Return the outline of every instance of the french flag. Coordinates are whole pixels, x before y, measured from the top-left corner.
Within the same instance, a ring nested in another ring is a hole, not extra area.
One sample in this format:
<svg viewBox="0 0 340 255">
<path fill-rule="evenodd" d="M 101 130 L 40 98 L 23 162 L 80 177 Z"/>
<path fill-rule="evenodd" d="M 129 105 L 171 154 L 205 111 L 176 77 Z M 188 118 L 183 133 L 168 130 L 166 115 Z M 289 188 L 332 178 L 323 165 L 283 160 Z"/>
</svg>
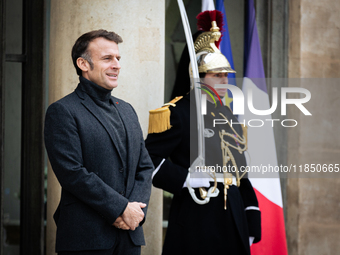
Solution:
<svg viewBox="0 0 340 255">
<path fill-rule="evenodd" d="M 254 188 L 257 196 L 261 213 L 262 235 L 261 242 L 251 245 L 251 255 L 288 255 L 287 250 L 283 209 L 279 173 L 263 174 L 256 174 L 256 179 L 254 173 L 250 172 L 249 177 Z M 267 92 L 265 77 L 259 40 L 255 16 L 255 10 L 253 0 L 246 0 L 245 36 L 244 63 L 244 79 L 242 88 L 245 98 L 245 102 L 248 102 L 248 97 L 252 97 L 254 108 L 258 110 L 266 110 L 270 108 L 269 99 Z M 245 107 L 245 114 L 239 116 L 239 122 L 248 125 L 248 150 L 249 156 L 247 159 L 248 166 L 253 167 L 270 166 L 274 167 L 278 165 L 276 153 L 274 135 L 271 120 L 271 115 L 262 116 L 256 115 L 249 111 L 248 107 Z M 257 126 L 261 124 L 260 119 L 265 123 L 262 127 L 252 127 L 248 124 L 249 120 L 258 120 L 253 122 L 251 126 Z M 249 90 L 253 92 L 249 96 Z"/>
<path fill-rule="evenodd" d="M 224 6 L 224 0 L 216 0 L 216 10 L 222 12 L 223 16 L 223 28 L 219 28 L 223 35 L 219 47 L 219 49 L 224 56 L 226 57 L 230 64 L 232 69 L 235 71 L 233 58 L 231 45 L 230 41 L 228 25 L 226 17 L 226 14 Z M 209 10 L 215 10 L 214 0 L 202 0 L 202 12 Z M 225 97 L 222 99 L 225 105 L 229 106 L 232 111 L 233 109 L 233 100 L 231 91 L 228 90 Z M 236 79 L 235 73 L 229 73 L 228 76 L 228 83 L 234 85 L 236 85 Z"/>
<path fill-rule="evenodd" d="M 221 28 L 223 32 L 222 33 L 223 35 L 220 44 L 219 48 L 222 54 L 226 57 L 230 64 L 232 69 L 235 70 L 230 39 L 228 25 L 226 17 L 226 14 L 224 6 L 224 0 L 216 0 L 216 10 L 221 11 L 223 15 L 223 19 L 224 23 L 223 28 Z M 224 101 L 225 105 L 229 106 L 230 109 L 233 110 L 233 101 L 232 94 L 230 90 L 228 90 L 228 91 L 225 97 L 224 96 Z M 229 73 L 228 76 L 228 84 L 231 84 L 236 86 L 236 77 L 235 73 Z"/>
</svg>

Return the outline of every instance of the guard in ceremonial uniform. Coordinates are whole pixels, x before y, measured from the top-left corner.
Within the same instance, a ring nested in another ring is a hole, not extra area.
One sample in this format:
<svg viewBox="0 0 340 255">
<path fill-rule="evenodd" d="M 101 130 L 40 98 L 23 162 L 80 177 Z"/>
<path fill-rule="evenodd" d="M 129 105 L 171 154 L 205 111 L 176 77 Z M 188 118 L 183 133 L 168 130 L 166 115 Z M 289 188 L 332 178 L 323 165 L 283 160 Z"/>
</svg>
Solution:
<svg viewBox="0 0 340 255">
<path fill-rule="evenodd" d="M 228 84 L 228 73 L 234 72 L 226 58 L 221 54 L 215 44 L 219 39 L 221 35 L 214 19 L 210 19 L 208 31 L 200 34 L 194 43 L 202 87 L 207 92 L 207 113 L 204 117 L 205 166 L 215 167 L 213 171 L 198 173 L 195 179 L 193 168 L 188 171 L 197 152 L 197 121 L 195 113 L 195 102 L 191 97 L 193 91 L 182 97 L 177 97 L 159 109 L 150 111 L 149 133 L 145 143 L 156 169 L 153 174 L 153 185 L 174 194 L 169 217 L 169 223 L 163 248 L 163 254 L 192 254 L 199 255 L 215 254 L 250 255 L 250 244 L 261 240 L 261 218 L 256 196 L 251 184 L 240 170 L 247 165 L 244 154 L 247 146 L 246 128 L 240 125 L 230 109 L 220 104 L 219 99 L 225 95 L 226 90 L 214 88 L 216 84 Z M 214 119 L 226 120 L 224 125 L 214 125 Z M 198 19 L 211 16 L 204 11 Z M 231 120 L 234 124 L 230 126 Z"/>
</svg>

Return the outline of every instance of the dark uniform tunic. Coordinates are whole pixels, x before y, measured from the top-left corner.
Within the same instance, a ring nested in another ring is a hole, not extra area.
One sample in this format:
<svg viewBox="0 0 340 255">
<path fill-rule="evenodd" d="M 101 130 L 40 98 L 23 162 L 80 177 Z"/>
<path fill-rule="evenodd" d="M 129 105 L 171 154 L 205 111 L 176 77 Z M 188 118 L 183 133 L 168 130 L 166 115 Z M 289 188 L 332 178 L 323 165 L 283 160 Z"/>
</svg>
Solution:
<svg viewBox="0 0 340 255">
<path fill-rule="evenodd" d="M 169 222 L 162 254 L 250 254 L 249 243 L 249 236 L 255 237 L 255 243 L 261 239 L 260 214 L 259 210 L 246 210 L 247 207 L 257 208 L 258 204 L 255 193 L 248 179 L 242 179 L 240 187 L 233 185 L 228 188 L 227 210 L 224 210 L 224 187 L 223 183 L 218 183 L 219 195 L 211 198 L 209 203 L 202 205 L 197 204 L 190 195 L 187 188 L 183 188 L 191 162 L 195 157 L 191 156 L 190 161 L 190 153 L 196 154 L 195 138 L 198 134 L 192 131 L 196 130 L 195 115 L 191 114 L 190 119 L 190 108 L 194 110 L 188 95 L 176 103 L 176 107 L 170 107 L 171 113 L 170 122 L 172 127 L 165 132 L 149 134 L 146 140 L 146 146 L 156 168 L 165 159 L 159 170 L 153 177 L 153 185 L 174 194 L 169 217 Z M 209 129 L 213 136 L 205 138 L 206 148 L 205 152 L 206 166 L 222 166 L 222 159 L 221 140 L 219 136 L 219 131 L 224 130 L 231 133 L 229 125 L 217 125 L 213 127 L 213 118 L 221 119 L 220 112 L 230 120 L 237 121 L 228 108 L 224 106 L 216 107 L 208 101 L 207 106 L 207 114 L 205 118 L 205 129 Z M 245 156 L 234 149 L 231 149 L 237 163 L 238 167 L 246 165 Z M 241 125 L 234 126 L 236 132 L 242 136 L 242 130 Z M 236 140 L 224 138 L 236 146 Z M 190 133 L 190 122 L 193 128 Z M 200 198 L 197 191 L 196 196 Z"/>
</svg>

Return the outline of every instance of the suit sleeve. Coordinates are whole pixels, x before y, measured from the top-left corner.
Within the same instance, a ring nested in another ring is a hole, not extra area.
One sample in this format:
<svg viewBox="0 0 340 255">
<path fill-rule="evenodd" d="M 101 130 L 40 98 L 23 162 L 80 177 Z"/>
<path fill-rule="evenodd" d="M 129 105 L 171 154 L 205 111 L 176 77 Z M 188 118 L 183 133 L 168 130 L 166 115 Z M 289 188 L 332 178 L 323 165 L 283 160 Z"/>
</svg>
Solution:
<svg viewBox="0 0 340 255">
<path fill-rule="evenodd" d="M 130 202 L 142 202 L 148 205 L 143 209 L 144 215 L 146 216 L 148 206 L 151 193 L 151 177 L 154 167 L 145 146 L 144 140 L 141 132 L 140 152 L 138 164 L 135 177 L 134 186 L 130 196 L 128 198 Z M 145 217 L 140 224 L 140 227 L 145 222 Z"/>
<path fill-rule="evenodd" d="M 173 110 L 171 112 L 170 122 L 172 126 L 169 130 L 161 133 L 157 133 L 149 134 L 146 140 L 146 147 L 149 153 L 155 167 L 160 169 L 154 174 L 152 182 L 155 187 L 160 188 L 171 193 L 176 194 L 180 193 L 188 173 L 188 168 L 179 165 L 174 163 L 170 160 L 172 155 L 178 146 L 180 146 L 183 138 L 183 127 L 180 114 Z"/>
<path fill-rule="evenodd" d="M 243 178 L 242 177 L 241 182 L 239 189 L 240 192 L 244 203 L 245 211 L 246 216 L 248 224 L 249 236 L 255 237 L 254 242 L 255 243 L 259 242 L 261 239 L 261 213 L 258 206 L 258 201 L 254 190 L 248 178 Z"/>
<path fill-rule="evenodd" d="M 89 171 L 84 167 L 83 163 L 82 146 L 78 130 L 76 121 L 69 110 L 62 103 L 54 103 L 48 109 L 46 115 L 44 132 L 45 144 L 49 159 L 53 170 L 57 178 L 63 189 L 67 191 L 96 211 L 110 224 L 114 223 L 117 218 L 126 208 L 128 200 L 105 183 L 94 173 Z"/>
</svg>

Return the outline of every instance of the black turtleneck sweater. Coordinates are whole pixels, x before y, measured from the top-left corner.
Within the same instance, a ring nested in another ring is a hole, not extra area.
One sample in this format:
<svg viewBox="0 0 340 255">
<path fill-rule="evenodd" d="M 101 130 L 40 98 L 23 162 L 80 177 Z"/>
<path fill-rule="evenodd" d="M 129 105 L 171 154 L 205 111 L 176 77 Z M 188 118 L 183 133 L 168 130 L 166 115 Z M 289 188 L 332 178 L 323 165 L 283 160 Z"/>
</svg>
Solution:
<svg viewBox="0 0 340 255">
<path fill-rule="evenodd" d="M 120 115 L 115 105 L 111 95 L 112 90 L 108 90 L 92 82 L 81 76 L 79 77 L 80 83 L 80 87 L 83 91 L 89 95 L 103 113 L 105 115 L 106 119 L 113 127 L 115 133 L 115 137 L 117 137 L 118 144 L 115 144 L 118 148 L 123 161 L 124 169 L 127 169 L 126 164 L 127 166 L 127 140 L 126 131 Z M 124 171 L 124 178 L 126 183 L 127 177 L 127 173 L 128 172 Z"/>
</svg>

